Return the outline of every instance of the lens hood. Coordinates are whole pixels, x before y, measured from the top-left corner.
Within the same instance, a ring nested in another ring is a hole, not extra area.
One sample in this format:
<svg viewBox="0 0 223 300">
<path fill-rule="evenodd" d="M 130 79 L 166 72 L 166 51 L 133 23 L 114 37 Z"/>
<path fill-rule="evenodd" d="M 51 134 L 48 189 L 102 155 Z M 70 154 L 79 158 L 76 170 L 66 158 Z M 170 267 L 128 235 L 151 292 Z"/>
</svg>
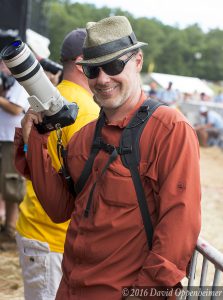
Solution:
<svg viewBox="0 0 223 300">
<path fill-rule="evenodd" d="M 13 41 L 10 45 L 5 46 L 2 50 L 0 55 L 3 60 L 7 60 L 11 59 L 15 57 L 20 53 L 21 53 L 25 46 L 25 44 L 20 40 L 15 40 L 17 41 Z"/>
</svg>

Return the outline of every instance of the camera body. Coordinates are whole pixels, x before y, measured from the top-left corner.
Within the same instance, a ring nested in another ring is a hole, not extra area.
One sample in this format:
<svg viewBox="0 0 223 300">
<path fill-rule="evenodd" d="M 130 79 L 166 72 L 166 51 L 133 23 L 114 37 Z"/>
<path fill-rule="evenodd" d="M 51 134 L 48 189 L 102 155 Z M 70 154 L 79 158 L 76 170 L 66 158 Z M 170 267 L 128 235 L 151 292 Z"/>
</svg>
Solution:
<svg viewBox="0 0 223 300">
<path fill-rule="evenodd" d="M 15 80 L 13 76 L 9 76 L 4 73 L 5 72 L 0 71 L 0 86 L 1 86 L 3 91 L 7 91 L 14 84 Z"/>
<path fill-rule="evenodd" d="M 20 40 L 16 40 L 1 50 L 1 57 L 15 78 L 26 90 L 30 96 L 28 100 L 31 107 L 34 111 L 43 113 L 43 122 L 36 126 L 39 132 L 43 133 L 55 130 L 58 126 L 62 127 L 70 125 L 75 122 L 78 112 L 78 107 L 76 103 L 71 103 L 64 99 L 56 88 L 51 82 L 45 73 L 42 67 L 35 57 L 28 46 Z"/>
<path fill-rule="evenodd" d="M 62 73 L 63 69 L 63 66 L 49 59 L 45 58 L 41 59 L 40 58 L 39 62 L 45 71 L 47 71 L 53 74 L 57 74 L 60 70 Z"/>
</svg>

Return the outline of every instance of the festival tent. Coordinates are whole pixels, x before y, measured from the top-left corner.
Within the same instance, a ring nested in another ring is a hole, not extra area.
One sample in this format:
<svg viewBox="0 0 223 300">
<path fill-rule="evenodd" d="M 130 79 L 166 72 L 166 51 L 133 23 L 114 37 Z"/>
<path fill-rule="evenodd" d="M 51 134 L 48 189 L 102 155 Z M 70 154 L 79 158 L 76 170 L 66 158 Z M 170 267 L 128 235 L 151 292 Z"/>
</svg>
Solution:
<svg viewBox="0 0 223 300">
<path fill-rule="evenodd" d="M 212 97 L 214 96 L 214 92 L 204 81 L 200 79 L 195 77 L 191 77 L 175 75 L 159 73 L 150 73 L 150 81 L 154 81 L 162 88 L 167 88 L 169 82 L 172 82 L 172 89 L 177 90 L 182 93 L 192 94 L 196 93 L 200 94 L 201 93 L 205 93 L 207 96 Z"/>
</svg>

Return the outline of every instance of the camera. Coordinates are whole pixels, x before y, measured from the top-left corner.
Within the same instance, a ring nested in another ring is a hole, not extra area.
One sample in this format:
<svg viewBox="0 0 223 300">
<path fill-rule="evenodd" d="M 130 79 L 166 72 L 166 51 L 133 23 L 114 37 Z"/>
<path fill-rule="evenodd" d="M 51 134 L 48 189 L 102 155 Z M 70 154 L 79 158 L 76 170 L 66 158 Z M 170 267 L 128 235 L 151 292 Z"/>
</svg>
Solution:
<svg viewBox="0 0 223 300">
<path fill-rule="evenodd" d="M 40 60 L 39 61 L 39 62 L 45 71 L 47 71 L 53 74 L 57 74 L 59 71 L 63 71 L 63 66 L 49 59 L 45 58 L 44 58 Z"/>
<path fill-rule="evenodd" d="M 43 122 L 36 125 L 38 132 L 43 133 L 55 130 L 58 126 L 63 127 L 73 124 L 75 122 L 78 112 L 78 107 L 76 103 L 71 103 L 63 98 L 55 86 L 51 83 L 37 59 L 28 46 L 20 40 L 17 40 L 4 47 L 0 54 L 1 58 L 9 69 L 14 77 L 26 90 L 30 96 L 28 100 L 31 107 L 34 111 L 43 113 Z"/>
<path fill-rule="evenodd" d="M 14 77 L 13 76 L 9 76 L 5 74 L 6 73 L 0 71 L 0 86 L 1 86 L 3 91 L 5 91 L 9 90 L 12 85 L 13 87 L 13 85 L 15 81 Z"/>
</svg>

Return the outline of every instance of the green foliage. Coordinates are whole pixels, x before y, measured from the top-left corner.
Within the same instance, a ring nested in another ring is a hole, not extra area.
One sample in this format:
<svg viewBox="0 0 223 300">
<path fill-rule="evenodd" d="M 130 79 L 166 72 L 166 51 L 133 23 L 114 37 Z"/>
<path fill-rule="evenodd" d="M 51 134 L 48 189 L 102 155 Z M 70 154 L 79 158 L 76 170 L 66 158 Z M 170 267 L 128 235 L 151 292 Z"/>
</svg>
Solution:
<svg viewBox="0 0 223 300">
<path fill-rule="evenodd" d="M 161 22 L 155 19 L 141 18 L 135 18 L 128 12 L 118 8 L 112 9 L 107 7 L 103 7 L 99 9 L 93 4 L 82 4 L 69 0 L 32 0 L 34 9 L 32 11 L 33 20 L 39 19 L 40 29 L 44 28 L 45 34 L 34 28 L 33 29 L 49 37 L 51 42 L 50 47 L 51 55 L 51 59 L 58 61 L 59 57 L 61 44 L 66 34 L 76 27 L 85 27 L 86 23 L 90 21 L 97 21 L 103 18 L 113 15 L 125 15 L 130 21 L 138 40 L 143 41 L 148 43 L 148 47 L 143 47 L 144 57 L 144 73 L 148 70 L 156 72 L 198 77 L 210 80 L 223 80 L 223 31 L 219 30 L 212 30 L 205 34 L 197 24 L 190 26 L 185 29 L 181 30 L 177 28 L 165 25 Z M 41 11 L 41 21 L 37 12 L 37 5 Z"/>
</svg>

